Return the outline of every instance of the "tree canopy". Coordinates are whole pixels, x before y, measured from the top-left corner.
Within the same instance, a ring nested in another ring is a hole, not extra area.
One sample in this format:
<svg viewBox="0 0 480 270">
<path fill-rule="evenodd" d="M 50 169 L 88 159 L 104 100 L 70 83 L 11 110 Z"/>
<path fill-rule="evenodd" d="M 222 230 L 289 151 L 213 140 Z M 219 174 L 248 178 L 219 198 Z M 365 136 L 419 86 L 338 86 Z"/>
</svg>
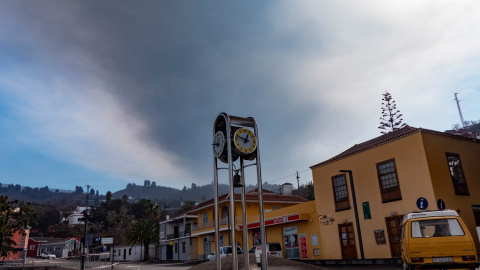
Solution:
<svg viewBox="0 0 480 270">
<path fill-rule="evenodd" d="M 15 243 L 12 238 L 14 233 L 19 232 L 23 232 L 33 221 L 36 216 L 31 207 L 30 203 L 20 202 L 18 200 L 8 201 L 8 197 L 4 196 L 0 196 L 0 250 L 1 256 L 8 256 L 8 253 L 11 252 L 16 253 L 17 251 L 14 247 Z"/>
<path fill-rule="evenodd" d="M 150 243 L 157 243 L 159 239 L 159 228 L 158 221 L 151 219 L 140 219 L 135 221 L 133 225 L 129 231 L 127 237 L 127 242 L 132 246 L 138 243 L 143 244 L 144 248 L 144 261 L 149 259 L 148 249 Z"/>
<path fill-rule="evenodd" d="M 382 99 L 382 117 L 380 117 L 381 122 L 378 128 L 382 130 L 381 133 L 386 134 L 406 126 L 407 125 L 401 121 L 403 121 L 401 112 L 396 108 L 396 103 L 392 98 L 391 93 L 385 92 Z"/>
</svg>

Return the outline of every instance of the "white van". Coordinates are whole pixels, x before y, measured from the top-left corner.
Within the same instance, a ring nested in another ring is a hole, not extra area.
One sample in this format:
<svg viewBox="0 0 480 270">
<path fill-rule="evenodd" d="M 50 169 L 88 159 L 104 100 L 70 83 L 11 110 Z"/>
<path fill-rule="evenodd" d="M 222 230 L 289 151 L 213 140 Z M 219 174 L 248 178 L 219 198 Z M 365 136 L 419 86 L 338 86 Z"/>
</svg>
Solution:
<svg viewBox="0 0 480 270">
<path fill-rule="evenodd" d="M 276 242 L 271 242 L 273 243 L 267 243 L 266 245 L 266 249 L 267 255 L 283 258 L 283 252 L 280 243 Z M 261 263 L 262 246 L 260 245 L 259 245 L 257 246 L 255 252 L 256 262 L 259 267 Z"/>
</svg>

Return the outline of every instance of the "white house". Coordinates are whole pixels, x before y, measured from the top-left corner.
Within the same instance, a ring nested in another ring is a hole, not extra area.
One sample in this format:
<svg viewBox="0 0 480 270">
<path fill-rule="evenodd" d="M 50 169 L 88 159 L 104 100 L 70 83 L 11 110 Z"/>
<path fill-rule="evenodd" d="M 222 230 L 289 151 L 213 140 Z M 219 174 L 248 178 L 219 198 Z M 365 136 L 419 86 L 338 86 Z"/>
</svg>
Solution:
<svg viewBox="0 0 480 270">
<path fill-rule="evenodd" d="M 142 261 L 144 258 L 144 246 L 139 244 L 132 247 L 128 245 L 116 246 L 115 245 L 115 250 L 116 252 L 114 257 L 114 261 Z M 156 249 L 155 245 L 151 244 L 150 246 L 149 244 L 149 259 L 156 258 Z"/>
<path fill-rule="evenodd" d="M 86 210 L 90 210 L 90 207 L 85 207 L 77 206 L 76 208 L 71 215 L 69 215 L 68 219 L 68 223 L 69 225 L 73 225 L 84 224 L 84 220 L 80 220 L 84 218 L 84 211 Z"/>
</svg>

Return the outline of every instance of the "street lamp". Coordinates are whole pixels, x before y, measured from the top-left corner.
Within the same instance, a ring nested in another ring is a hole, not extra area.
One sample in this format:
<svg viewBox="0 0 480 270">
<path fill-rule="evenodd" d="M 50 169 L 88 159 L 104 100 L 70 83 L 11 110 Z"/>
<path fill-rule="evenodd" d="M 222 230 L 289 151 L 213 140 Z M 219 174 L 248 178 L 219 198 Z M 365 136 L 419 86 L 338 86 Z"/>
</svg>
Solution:
<svg viewBox="0 0 480 270">
<path fill-rule="evenodd" d="M 339 170 L 339 172 L 345 173 L 349 173 L 350 184 L 352 193 L 352 197 L 354 209 L 356 223 L 356 227 L 357 229 L 359 242 L 361 257 L 362 260 L 365 259 L 364 254 L 363 245 L 360 227 L 356 199 L 354 185 L 352 170 Z"/>
<path fill-rule="evenodd" d="M 85 253 L 86 245 L 86 238 L 87 226 L 88 208 L 88 198 L 90 185 L 85 185 L 87 186 L 86 201 L 86 207 L 84 213 L 84 235 L 83 248 L 83 252 L 81 264 L 81 270 L 86 269 L 85 264 L 86 251 Z"/>
</svg>

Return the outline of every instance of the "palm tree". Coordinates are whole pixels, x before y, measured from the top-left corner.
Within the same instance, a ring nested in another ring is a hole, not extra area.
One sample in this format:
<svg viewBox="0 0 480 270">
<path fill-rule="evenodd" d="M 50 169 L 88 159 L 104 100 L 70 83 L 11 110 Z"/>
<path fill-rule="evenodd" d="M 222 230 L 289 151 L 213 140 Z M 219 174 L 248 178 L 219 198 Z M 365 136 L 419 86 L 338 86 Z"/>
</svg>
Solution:
<svg viewBox="0 0 480 270">
<path fill-rule="evenodd" d="M 144 247 L 144 261 L 149 259 L 148 249 L 151 242 L 158 242 L 159 238 L 159 225 L 157 221 L 152 219 L 138 219 L 133 225 L 129 231 L 127 237 L 127 241 L 132 247 L 138 243 L 142 243 Z"/>
<path fill-rule="evenodd" d="M 9 253 L 15 253 L 18 251 L 13 247 L 17 244 L 12 238 L 14 233 L 17 232 L 24 233 L 24 228 L 27 228 L 30 222 L 30 219 L 35 219 L 36 215 L 32 209 L 30 203 L 20 202 L 18 200 L 8 201 L 8 197 L 4 196 L 0 196 L 0 256 L 8 256 Z"/>
<path fill-rule="evenodd" d="M 1 241 L 0 249 L 0 253 L 2 257 L 6 257 L 10 254 L 8 253 L 17 253 L 17 251 L 15 247 L 14 247 L 17 243 L 11 239 L 12 235 L 11 231 L 7 231 L 9 232 L 2 232 L 0 237 Z"/>
</svg>

